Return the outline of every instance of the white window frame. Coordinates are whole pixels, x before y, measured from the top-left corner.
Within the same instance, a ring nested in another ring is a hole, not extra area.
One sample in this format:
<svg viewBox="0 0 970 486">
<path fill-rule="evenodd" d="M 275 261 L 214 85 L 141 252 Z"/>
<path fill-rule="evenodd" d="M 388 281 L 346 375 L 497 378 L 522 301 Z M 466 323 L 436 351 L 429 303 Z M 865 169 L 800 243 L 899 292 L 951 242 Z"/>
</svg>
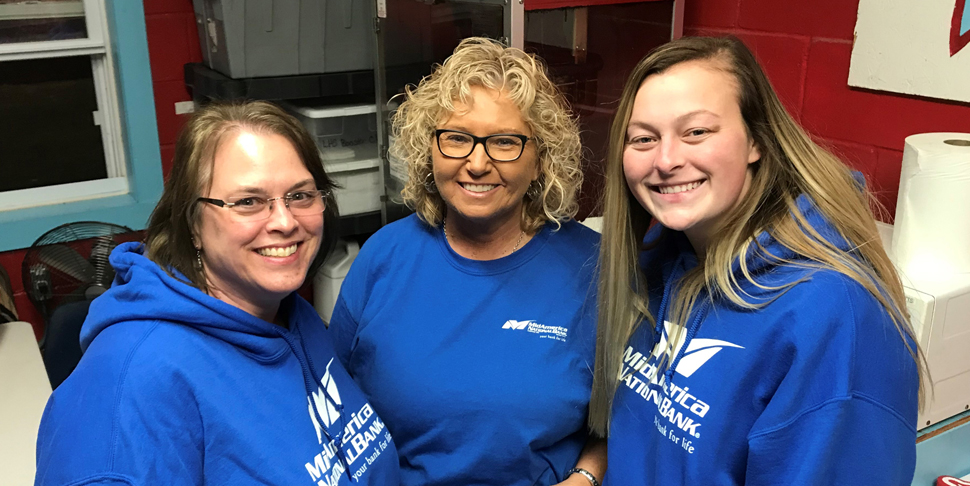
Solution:
<svg viewBox="0 0 970 486">
<path fill-rule="evenodd" d="M 94 123 L 100 127 L 106 167 L 107 178 L 80 182 L 0 192 L 0 212 L 49 205 L 61 204 L 129 193 L 129 183 L 116 79 L 115 64 L 110 44 L 110 36 L 104 0 L 79 0 L 83 6 L 88 38 L 0 44 L 0 62 L 49 58 L 86 56 L 90 59 L 98 110 L 92 114 Z"/>
</svg>

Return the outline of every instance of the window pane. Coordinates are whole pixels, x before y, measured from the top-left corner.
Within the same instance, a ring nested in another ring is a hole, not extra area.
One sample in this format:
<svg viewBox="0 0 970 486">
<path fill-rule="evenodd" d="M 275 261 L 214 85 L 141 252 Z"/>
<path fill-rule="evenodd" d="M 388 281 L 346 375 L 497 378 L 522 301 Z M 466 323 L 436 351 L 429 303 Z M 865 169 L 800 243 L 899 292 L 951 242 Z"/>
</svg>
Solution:
<svg viewBox="0 0 970 486">
<path fill-rule="evenodd" d="M 86 38 L 87 32 L 82 0 L 0 0 L 0 44 L 5 43 L 44 41 Z"/>
<path fill-rule="evenodd" d="M 90 56 L 0 62 L 0 129 L 0 191 L 6 191 L 107 178 L 106 164 L 100 129 L 94 122 L 93 112 L 98 110 Z"/>
</svg>

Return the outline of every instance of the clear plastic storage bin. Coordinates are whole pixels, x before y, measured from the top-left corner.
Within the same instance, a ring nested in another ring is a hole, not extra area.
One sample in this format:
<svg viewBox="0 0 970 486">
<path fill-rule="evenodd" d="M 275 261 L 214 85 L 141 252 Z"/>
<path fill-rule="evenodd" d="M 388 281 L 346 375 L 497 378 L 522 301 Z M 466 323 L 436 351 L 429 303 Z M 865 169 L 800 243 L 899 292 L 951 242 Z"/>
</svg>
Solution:
<svg viewBox="0 0 970 486">
<path fill-rule="evenodd" d="M 314 138 L 328 174 L 342 187 L 335 192 L 340 215 L 350 215 L 381 210 L 380 197 L 383 191 L 380 175 L 380 160 L 378 155 L 376 125 L 376 104 L 314 106 L 289 102 L 282 105 L 300 120 Z"/>
</svg>

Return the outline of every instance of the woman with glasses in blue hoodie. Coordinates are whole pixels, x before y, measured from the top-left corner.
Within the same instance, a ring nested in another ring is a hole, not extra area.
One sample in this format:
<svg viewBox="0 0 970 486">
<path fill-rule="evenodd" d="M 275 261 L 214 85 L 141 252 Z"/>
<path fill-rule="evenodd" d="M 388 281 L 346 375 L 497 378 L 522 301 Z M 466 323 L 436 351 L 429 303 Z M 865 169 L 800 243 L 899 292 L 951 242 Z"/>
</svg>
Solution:
<svg viewBox="0 0 970 486">
<path fill-rule="evenodd" d="M 784 109 L 751 52 L 736 38 L 684 38 L 655 49 L 640 62 L 629 78 L 612 127 L 600 258 L 599 321 L 596 368 L 591 406 L 591 427 L 608 438 L 608 468 L 604 484 L 760 484 L 794 481 L 800 484 L 863 484 L 877 477 L 879 484 L 909 485 L 914 473 L 916 424 L 923 362 L 908 319 L 902 286 L 880 242 L 866 189 L 838 159 L 812 142 Z"/>
<path fill-rule="evenodd" d="M 337 238 L 333 231 L 337 211 L 331 191 L 333 183 L 324 171 L 315 142 L 298 121 L 268 102 L 208 105 L 190 120 L 178 138 L 173 169 L 146 231 L 146 242 L 118 245 L 109 258 L 116 273 L 113 287 L 93 302 L 80 335 L 84 355 L 74 373 L 50 396 L 38 437 L 36 485 L 96 484 L 162 485 L 241 484 L 397 485 L 399 481 L 396 449 L 385 426 L 336 358 L 331 339 L 314 308 L 296 294 L 308 274 L 320 266 Z"/>
</svg>

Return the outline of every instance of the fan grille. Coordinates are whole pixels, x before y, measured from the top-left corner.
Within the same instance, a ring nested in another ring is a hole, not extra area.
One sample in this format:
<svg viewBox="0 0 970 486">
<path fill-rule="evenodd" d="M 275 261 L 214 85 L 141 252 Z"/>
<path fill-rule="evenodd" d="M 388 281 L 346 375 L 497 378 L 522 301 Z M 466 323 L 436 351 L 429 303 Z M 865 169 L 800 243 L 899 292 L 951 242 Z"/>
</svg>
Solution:
<svg viewBox="0 0 970 486">
<path fill-rule="evenodd" d="M 66 303 L 92 299 L 108 288 L 114 276 L 114 272 L 108 261 L 108 256 L 117 244 L 127 241 L 137 241 L 141 236 L 130 228 L 109 223 L 95 222 L 76 222 L 59 226 L 41 235 L 28 250 L 23 261 L 22 276 L 25 290 L 29 298 L 42 314 L 46 324 L 54 309 Z"/>
</svg>

